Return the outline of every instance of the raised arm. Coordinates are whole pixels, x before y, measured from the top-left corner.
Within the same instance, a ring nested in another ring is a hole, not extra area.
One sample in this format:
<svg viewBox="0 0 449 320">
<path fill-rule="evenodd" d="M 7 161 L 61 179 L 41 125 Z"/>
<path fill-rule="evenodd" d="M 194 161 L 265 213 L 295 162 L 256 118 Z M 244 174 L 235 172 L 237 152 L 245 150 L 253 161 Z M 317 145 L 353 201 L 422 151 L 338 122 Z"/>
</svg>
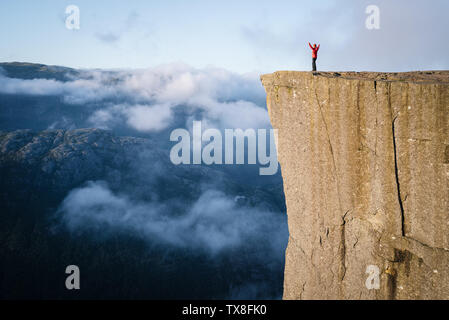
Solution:
<svg viewBox="0 0 449 320">
<path fill-rule="evenodd" d="M 320 46 L 320 44 L 318 44 L 317 48 L 317 52 L 319 50 Z"/>
<path fill-rule="evenodd" d="M 312 45 L 309 43 L 311 42 L 308 43 L 310 48 L 313 49 Z"/>
</svg>

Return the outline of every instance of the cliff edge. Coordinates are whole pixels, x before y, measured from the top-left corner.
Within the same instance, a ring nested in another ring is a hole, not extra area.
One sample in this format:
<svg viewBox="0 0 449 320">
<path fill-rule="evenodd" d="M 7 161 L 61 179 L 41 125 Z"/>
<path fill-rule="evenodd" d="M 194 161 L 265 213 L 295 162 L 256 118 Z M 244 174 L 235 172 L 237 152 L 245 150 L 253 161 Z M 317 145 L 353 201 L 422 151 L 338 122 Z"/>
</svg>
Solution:
<svg viewBox="0 0 449 320">
<path fill-rule="evenodd" d="M 273 128 L 278 129 L 278 157 L 282 170 L 290 236 L 286 254 L 284 289 L 284 299 L 449 299 L 449 71 L 409 72 L 405 73 L 305 72 L 282 71 L 260 76 L 267 93 L 267 105 Z"/>
</svg>

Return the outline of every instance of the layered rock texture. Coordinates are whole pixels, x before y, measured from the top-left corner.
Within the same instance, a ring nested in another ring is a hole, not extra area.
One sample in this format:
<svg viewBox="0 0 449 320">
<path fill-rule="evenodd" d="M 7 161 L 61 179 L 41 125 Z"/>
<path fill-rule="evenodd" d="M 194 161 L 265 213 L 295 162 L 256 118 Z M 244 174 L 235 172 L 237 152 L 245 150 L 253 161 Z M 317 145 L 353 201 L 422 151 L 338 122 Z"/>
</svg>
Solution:
<svg viewBox="0 0 449 320">
<path fill-rule="evenodd" d="M 262 82 L 267 92 L 267 104 L 272 124 L 278 131 L 278 156 L 282 169 L 290 235 L 286 256 L 284 288 L 284 299 L 449 299 L 449 71 L 397 73 L 318 73 L 283 71 L 261 76 Z"/>
</svg>

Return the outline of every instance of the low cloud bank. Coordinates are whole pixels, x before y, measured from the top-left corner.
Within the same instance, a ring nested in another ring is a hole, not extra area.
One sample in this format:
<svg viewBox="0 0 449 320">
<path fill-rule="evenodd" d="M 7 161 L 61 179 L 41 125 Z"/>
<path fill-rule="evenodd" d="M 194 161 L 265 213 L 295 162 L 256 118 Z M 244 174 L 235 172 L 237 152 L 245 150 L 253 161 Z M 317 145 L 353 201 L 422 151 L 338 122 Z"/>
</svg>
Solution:
<svg viewBox="0 0 449 320">
<path fill-rule="evenodd" d="M 263 243 L 270 251 L 264 253 L 269 256 L 280 257 L 287 233 L 283 228 L 282 215 L 257 208 L 239 205 L 238 199 L 230 197 L 218 190 L 209 190 L 202 193 L 198 199 L 191 204 L 186 206 L 184 212 L 176 213 L 168 202 L 166 203 L 133 200 L 127 195 L 114 193 L 105 182 L 88 182 L 86 186 L 72 190 L 61 204 L 59 211 L 66 226 L 72 231 L 92 230 L 113 231 L 118 229 L 126 230 L 147 240 L 161 243 L 181 248 L 200 249 L 210 254 L 217 254 L 227 249 L 237 248 L 250 243 Z"/>
<path fill-rule="evenodd" d="M 195 69 L 183 64 L 171 64 L 143 70 L 106 71 L 102 70 L 81 70 L 78 77 L 65 82 L 55 80 L 41 79 L 26 80 L 7 77 L 0 73 L 0 93 L 5 94 L 47 96 L 61 96 L 66 104 L 87 106 L 87 124 L 95 127 L 112 129 L 118 125 L 125 125 L 140 132 L 157 132 L 168 128 L 176 122 L 175 107 L 181 107 L 186 116 L 195 117 L 219 128 L 269 128 L 269 121 L 265 106 L 265 94 L 257 74 L 238 74 L 216 68 Z"/>
</svg>

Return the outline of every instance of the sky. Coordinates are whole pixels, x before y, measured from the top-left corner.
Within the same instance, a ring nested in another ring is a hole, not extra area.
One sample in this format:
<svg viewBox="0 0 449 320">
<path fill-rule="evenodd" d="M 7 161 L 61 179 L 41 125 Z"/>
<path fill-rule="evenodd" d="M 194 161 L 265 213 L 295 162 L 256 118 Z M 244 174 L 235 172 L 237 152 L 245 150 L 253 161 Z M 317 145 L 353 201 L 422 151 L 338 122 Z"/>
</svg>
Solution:
<svg viewBox="0 0 449 320">
<path fill-rule="evenodd" d="M 254 72 L 262 73 L 280 70 L 310 70 L 311 55 L 307 41 L 321 43 L 317 67 L 322 70 L 385 71 L 399 71 L 441 69 L 449 69 L 449 21 L 447 17 L 449 2 L 445 0 L 322 0 L 318 1 L 284 0 L 277 1 L 255 0 L 238 1 L 184 0 L 131 0 L 127 1 L 113 0 L 1 0 L 0 8 L 0 61 L 22 61 L 82 68 L 145 68 L 174 63 L 184 63 L 196 68 L 214 66 L 241 73 Z M 80 30 L 66 29 L 66 9 L 67 5 L 76 5 L 80 11 Z M 368 5 L 376 5 L 379 9 L 379 29 L 367 29 L 365 22 L 369 15 L 365 12 Z"/>
</svg>

